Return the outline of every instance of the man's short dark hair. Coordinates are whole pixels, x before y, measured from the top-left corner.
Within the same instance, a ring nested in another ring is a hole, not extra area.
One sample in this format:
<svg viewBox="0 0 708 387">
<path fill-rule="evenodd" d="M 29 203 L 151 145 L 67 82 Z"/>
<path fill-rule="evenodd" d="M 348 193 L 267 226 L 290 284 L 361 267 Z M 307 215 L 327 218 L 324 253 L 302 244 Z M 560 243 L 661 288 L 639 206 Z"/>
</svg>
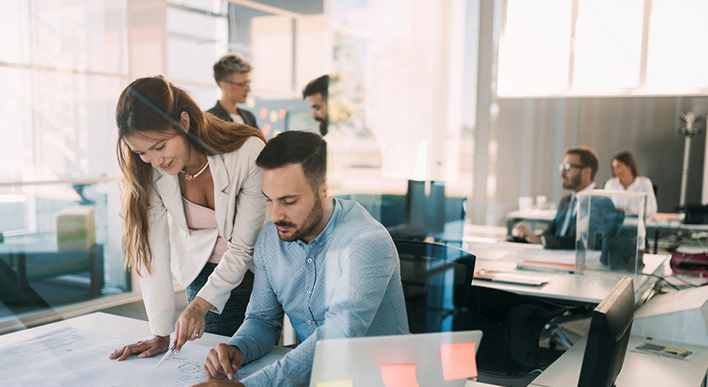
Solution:
<svg viewBox="0 0 708 387">
<path fill-rule="evenodd" d="M 328 97 L 329 75 L 324 75 L 309 82 L 302 91 L 303 99 L 305 99 L 310 96 L 320 93 L 324 101 L 327 101 Z"/>
<path fill-rule="evenodd" d="M 568 149 L 565 153 L 568 155 L 577 155 L 580 157 L 580 161 L 583 166 L 591 168 L 591 180 L 594 181 L 597 172 L 599 167 L 599 163 L 598 158 L 596 154 L 591 148 L 584 146 L 579 146 L 574 148 Z"/>
<path fill-rule="evenodd" d="M 297 131 L 287 131 L 280 134 L 268 142 L 256 160 L 256 164 L 261 168 L 265 170 L 270 170 L 279 168 L 293 164 L 300 164 L 307 180 L 315 193 L 326 179 L 326 162 L 327 156 L 325 140 L 319 135 L 313 132 Z"/>
<path fill-rule="evenodd" d="M 241 56 L 237 54 L 229 54 L 220 58 L 213 66 L 213 76 L 218 86 L 221 81 L 225 80 L 237 74 L 246 73 L 250 73 L 253 68 L 251 64 Z"/>
</svg>

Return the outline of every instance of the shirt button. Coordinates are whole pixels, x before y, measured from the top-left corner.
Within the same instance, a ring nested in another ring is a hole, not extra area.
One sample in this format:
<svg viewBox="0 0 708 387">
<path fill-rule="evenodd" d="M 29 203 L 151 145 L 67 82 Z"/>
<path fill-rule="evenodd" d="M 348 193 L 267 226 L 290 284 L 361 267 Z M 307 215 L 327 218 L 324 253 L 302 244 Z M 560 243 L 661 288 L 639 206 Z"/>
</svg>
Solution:
<svg viewBox="0 0 708 387">
<path fill-rule="evenodd" d="M 308 290 L 306 290 L 306 292 L 309 296 L 311 293 L 311 292 L 308 288 Z"/>
<path fill-rule="evenodd" d="M 312 321 L 311 320 L 307 320 L 307 324 L 311 325 L 312 323 Z"/>
<path fill-rule="evenodd" d="M 307 262 L 310 263 L 312 263 L 312 258 L 308 258 Z"/>
<path fill-rule="evenodd" d="M 324 244 L 321 242 L 319 242 L 319 246 L 322 246 Z"/>
</svg>

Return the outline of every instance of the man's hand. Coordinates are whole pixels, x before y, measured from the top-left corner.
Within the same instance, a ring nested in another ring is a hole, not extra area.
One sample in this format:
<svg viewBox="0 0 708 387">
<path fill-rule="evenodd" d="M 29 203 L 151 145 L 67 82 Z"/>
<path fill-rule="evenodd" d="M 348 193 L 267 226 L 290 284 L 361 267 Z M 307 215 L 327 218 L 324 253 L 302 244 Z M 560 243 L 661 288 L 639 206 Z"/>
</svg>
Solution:
<svg viewBox="0 0 708 387">
<path fill-rule="evenodd" d="M 211 307 L 210 303 L 197 295 L 194 299 L 180 315 L 175 326 L 175 338 L 173 342 L 176 346 L 175 353 L 178 353 L 186 342 L 194 340 L 202 336 L 205 328 L 205 322 L 204 318 Z"/>
<path fill-rule="evenodd" d="M 541 238 L 537 235 L 536 235 L 528 224 L 524 222 L 518 222 L 512 230 L 511 234 L 512 236 L 524 239 L 530 243 L 541 244 Z"/>
<path fill-rule="evenodd" d="M 132 354 L 138 354 L 138 358 L 151 357 L 165 352 L 168 350 L 169 336 L 155 336 L 151 339 L 146 341 L 139 341 L 139 342 L 127 345 L 109 354 L 109 359 L 116 359 L 121 362 Z"/>
<path fill-rule="evenodd" d="M 225 379 L 223 378 L 233 379 L 234 375 L 238 370 L 243 361 L 243 355 L 237 347 L 222 343 L 211 349 L 205 361 L 204 368 L 205 374 L 209 380 L 214 379 Z"/>
</svg>

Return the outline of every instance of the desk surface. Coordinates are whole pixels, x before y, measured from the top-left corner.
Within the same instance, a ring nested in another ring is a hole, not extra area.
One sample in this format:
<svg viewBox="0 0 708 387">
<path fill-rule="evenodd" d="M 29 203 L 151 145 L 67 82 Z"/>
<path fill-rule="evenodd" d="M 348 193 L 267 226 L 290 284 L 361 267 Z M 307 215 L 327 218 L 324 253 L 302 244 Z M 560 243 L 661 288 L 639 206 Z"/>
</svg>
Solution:
<svg viewBox="0 0 708 387">
<path fill-rule="evenodd" d="M 701 386 L 708 370 L 708 348 L 681 344 L 679 346 L 695 352 L 692 358 L 687 361 L 630 351 L 636 345 L 647 340 L 643 337 L 631 336 L 622 369 L 616 381 L 617 386 L 651 386 L 694 387 Z M 540 387 L 558 387 L 577 386 L 587 338 L 583 338 L 557 360 L 535 379 L 530 385 Z M 654 344 L 667 345 L 671 343 L 652 339 Z"/>
<path fill-rule="evenodd" d="M 108 358 L 110 352 L 116 348 L 143 338 L 151 337 L 148 322 L 102 313 L 96 313 L 0 336 L 0 385 L 6 386 L 39 385 L 68 386 L 86 385 L 107 386 L 129 385 L 151 387 L 165 385 L 186 387 L 206 380 L 202 368 L 209 349 L 215 344 L 225 341 L 226 337 L 206 333 L 203 338 L 186 345 L 180 353 L 169 357 L 159 370 L 155 368 L 162 355 L 147 359 L 139 359 L 133 356 L 120 362 Z M 238 373 L 245 376 L 249 371 L 245 367 Z"/>
<path fill-rule="evenodd" d="M 9 344 L 37 337 L 45 333 L 58 328 L 69 327 L 111 333 L 117 333 L 134 336 L 137 339 L 141 337 L 146 337 L 151 335 L 148 322 L 144 321 L 110 314 L 98 312 L 33 328 L 4 335 L 0 335 L 0 346 Z M 204 333 L 202 338 L 193 342 L 207 346 L 214 346 L 220 343 L 227 341 L 229 337 L 207 333 Z"/>
<path fill-rule="evenodd" d="M 544 221 L 550 221 L 554 219 L 557 211 L 557 209 L 533 209 L 528 211 L 524 211 L 518 210 L 507 213 L 507 219 L 516 220 Z"/>
<path fill-rule="evenodd" d="M 683 224 L 683 214 L 663 213 L 659 213 L 647 218 L 646 224 L 647 230 L 661 230 L 674 231 L 678 229 L 685 229 L 693 231 L 708 231 L 708 224 Z M 550 221 L 554 219 L 557 209 L 533 209 L 528 211 L 521 211 L 519 210 L 508 212 L 506 216 L 508 221 L 515 222 L 524 220 L 531 221 Z"/>
<path fill-rule="evenodd" d="M 616 284 L 622 274 L 613 272 L 587 271 L 581 274 L 571 274 L 559 272 L 540 272 L 516 269 L 517 264 L 526 258 L 546 255 L 552 258 L 574 260 L 575 251 L 543 250 L 540 245 L 535 245 L 502 242 L 498 243 L 467 243 L 463 248 L 476 256 L 475 270 L 496 270 L 549 278 L 548 283 L 540 286 L 532 286 L 477 280 L 473 280 L 473 285 L 505 290 L 520 294 L 588 304 L 599 304 Z M 645 267 L 643 273 L 663 275 L 664 264 L 670 259 L 670 255 L 660 255 L 644 254 Z M 648 276 L 637 276 L 634 286 L 639 297 L 656 280 Z"/>
</svg>

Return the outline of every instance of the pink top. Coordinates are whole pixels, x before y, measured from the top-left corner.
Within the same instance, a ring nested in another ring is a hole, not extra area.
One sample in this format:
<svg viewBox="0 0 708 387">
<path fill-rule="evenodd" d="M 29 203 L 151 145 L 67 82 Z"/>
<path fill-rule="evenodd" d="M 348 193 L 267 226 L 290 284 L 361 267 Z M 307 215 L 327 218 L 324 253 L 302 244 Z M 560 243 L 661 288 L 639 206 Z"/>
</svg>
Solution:
<svg viewBox="0 0 708 387">
<path fill-rule="evenodd" d="M 184 209 L 187 225 L 190 230 L 209 229 L 217 229 L 217 224 L 214 210 L 191 202 L 182 196 Z M 217 238 L 216 243 L 208 262 L 218 264 L 228 248 L 225 240 L 219 235 Z"/>
</svg>

